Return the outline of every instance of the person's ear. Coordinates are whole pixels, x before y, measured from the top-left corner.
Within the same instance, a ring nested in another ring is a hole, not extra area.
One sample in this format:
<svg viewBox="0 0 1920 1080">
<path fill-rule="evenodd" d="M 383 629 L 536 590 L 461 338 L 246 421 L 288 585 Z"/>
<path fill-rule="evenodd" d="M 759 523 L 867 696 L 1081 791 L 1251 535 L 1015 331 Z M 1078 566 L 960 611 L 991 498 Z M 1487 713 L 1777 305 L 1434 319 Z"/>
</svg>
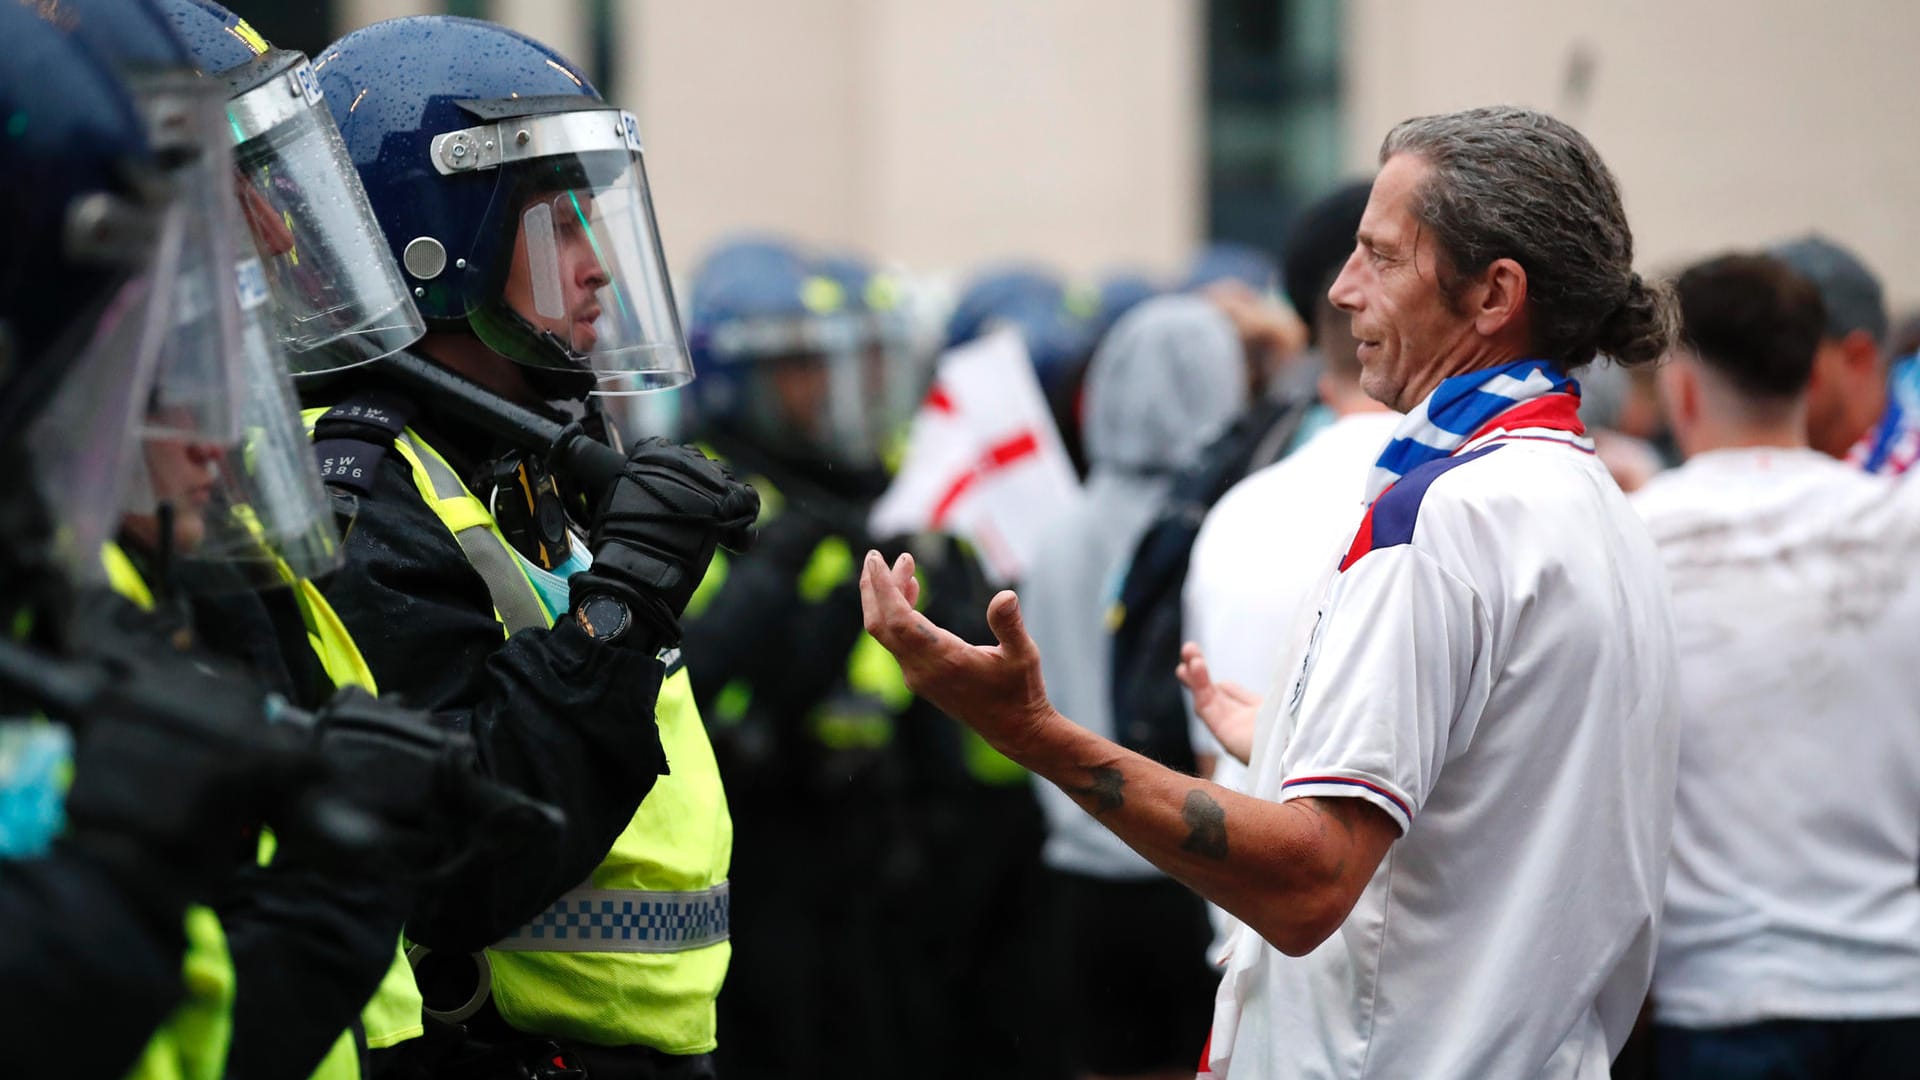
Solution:
<svg viewBox="0 0 1920 1080">
<path fill-rule="evenodd" d="M 1657 375 L 1659 397 L 1668 426 L 1677 435 L 1692 428 L 1700 413 L 1700 392 L 1698 372 L 1690 358 L 1679 354 L 1671 354 L 1660 366 Z"/>
<path fill-rule="evenodd" d="M 1509 258 L 1495 259 L 1481 274 L 1479 282 L 1469 291 L 1470 311 L 1476 331 L 1484 337 L 1497 336 L 1524 316 L 1528 285 L 1526 272 L 1517 261 Z"/>
<path fill-rule="evenodd" d="M 1838 345 L 1847 372 L 1850 378 L 1863 380 L 1880 378 L 1880 349 L 1867 330 L 1855 329 L 1840 339 Z"/>
</svg>

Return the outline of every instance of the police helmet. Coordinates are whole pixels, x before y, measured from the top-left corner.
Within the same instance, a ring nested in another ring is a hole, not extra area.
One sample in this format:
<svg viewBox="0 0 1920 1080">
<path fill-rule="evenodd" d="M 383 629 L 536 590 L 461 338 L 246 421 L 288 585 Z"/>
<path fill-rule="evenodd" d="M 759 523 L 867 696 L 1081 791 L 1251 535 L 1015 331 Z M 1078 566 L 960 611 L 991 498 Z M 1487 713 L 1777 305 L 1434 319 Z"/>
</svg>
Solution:
<svg viewBox="0 0 1920 1080">
<path fill-rule="evenodd" d="M 1275 294 L 1280 282 L 1279 270 L 1272 257 L 1260 249 L 1247 245 L 1229 242 L 1219 242 L 1207 246 L 1196 256 L 1183 281 L 1180 291 L 1192 291 L 1223 282 L 1238 282 L 1259 295 Z"/>
<path fill-rule="evenodd" d="M 723 243 L 704 259 L 694 277 L 690 306 L 690 336 L 702 374 L 694 392 L 701 425 L 745 437 L 772 453 L 854 467 L 876 465 L 884 431 L 884 357 L 868 347 L 874 340 L 854 290 L 795 247 L 764 237 L 742 237 Z"/>
<path fill-rule="evenodd" d="M 398 259 L 421 312 L 429 322 L 464 326 L 495 352 L 544 373 L 543 387 L 556 394 L 627 393 L 680 386 L 692 378 L 645 176 L 638 125 L 633 115 L 607 104 L 582 71 L 557 51 L 502 26 L 454 16 L 414 16 L 374 24 L 340 38 L 317 58 L 313 67 L 390 249 Z"/>
<path fill-rule="evenodd" d="M 111 60 L 78 31 L 90 15 L 64 6 L 0 5 L 0 141 L 7 167 L 0 169 L 0 208 L 8 241 L 0 247 L 0 439 L 9 444 L 8 459 L 23 453 L 42 502 L 57 512 L 56 554 L 69 575 L 83 577 L 98 569 L 100 545 L 111 532 L 162 345 L 173 329 L 186 214 L 150 136 L 150 124 Z"/>
<path fill-rule="evenodd" d="M 1071 289 L 1049 272 L 1028 266 L 1013 265 L 985 271 L 964 288 L 947 325 L 946 340 L 949 348 L 964 344 L 998 325 L 1010 325 L 1021 333 L 1031 364 L 1058 418 L 1072 416 L 1073 400 L 1094 346 L 1098 300 L 1083 290 Z"/>
<path fill-rule="evenodd" d="M 814 272 L 837 283 L 862 328 L 866 358 L 867 404 L 883 457 L 895 459 L 903 452 L 906 429 L 931 384 L 936 353 L 916 322 L 914 303 L 917 295 L 900 273 L 878 266 L 858 254 L 839 252 L 816 259 Z"/>
<path fill-rule="evenodd" d="M 174 326 L 164 338 L 140 422 L 145 460 L 131 469 L 120 525 L 123 540 L 157 546 L 162 519 L 174 522 L 169 546 L 188 565 L 246 572 L 202 574 L 196 580 L 229 588 L 285 585 L 289 576 L 314 577 L 334 567 L 340 543 L 297 412 L 267 279 L 239 207 L 227 92 L 217 81 L 204 77 L 155 0 L 66 0 L 61 7 L 78 37 L 115 65 L 144 112 L 150 142 L 184 216 L 182 255 L 171 307 Z"/>
<path fill-rule="evenodd" d="M 222 86 L 240 182 L 235 185 L 248 231 L 265 267 L 265 285 L 275 301 L 275 329 L 296 374 L 320 373 L 357 365 L 395 352 L 418 340 L 426 330 L 385 243 L 322 95 L 314 67 L 302 53 L 275 49 L 244 20 L 211 0 L 155 0 L 198 67 Z"/>
</svg>

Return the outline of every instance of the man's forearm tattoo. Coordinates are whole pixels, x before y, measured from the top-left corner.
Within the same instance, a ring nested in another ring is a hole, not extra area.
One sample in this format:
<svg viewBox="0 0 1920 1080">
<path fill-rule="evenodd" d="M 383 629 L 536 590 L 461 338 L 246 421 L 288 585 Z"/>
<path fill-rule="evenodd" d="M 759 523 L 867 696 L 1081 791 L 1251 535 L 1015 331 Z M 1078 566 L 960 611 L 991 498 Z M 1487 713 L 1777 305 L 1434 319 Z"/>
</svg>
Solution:
<svg viewBox="0 0 1920 1080">
<path fill-rule="evenodd" d="M 1122 807 L 1125 802 L 1123 792 L 1125 780 L 1120 770 L 1109 766 L 1097 766 L 1090 769 L 1091 782 L 1085 787 L 1062 787 L 1068 794 L 1091 804 L 1088 810 L 1096 816 Z"/>
<path fill-rule="evenodd" d="M 1181 849 L 1213 860 L 1224 860 L 1228 854 L 1225 810 L 1203 790 L 1196 789 L 1189 792 L 1184 802 L 1182 814 L 1191 831 L 1181 845 Z"/>
</svg>

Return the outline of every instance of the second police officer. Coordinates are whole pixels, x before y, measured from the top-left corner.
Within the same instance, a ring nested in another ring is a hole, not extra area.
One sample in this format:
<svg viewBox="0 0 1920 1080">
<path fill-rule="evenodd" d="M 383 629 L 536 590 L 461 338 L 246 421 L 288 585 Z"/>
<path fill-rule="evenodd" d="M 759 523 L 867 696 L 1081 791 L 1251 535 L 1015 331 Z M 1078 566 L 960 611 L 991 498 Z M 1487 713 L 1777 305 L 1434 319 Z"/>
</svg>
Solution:
<svg viewBox="0 0 1920 1080">
<path fill-rule="evenodd" d="M 111 64 L 63 26 L 22 5 L 0 6 L 0 110 L 11 119 L 0 139 L 7 162 L 0 185 L 8 242 L 0 252 L 0 459 L 13 481 L 0 490 L 0 596 L 4 596 L 6 676 L 0 685 L 0 919 L 9 928 L 0 951 L 0 1021 L 11 1066 L 24 1074 L 117 1077 L 152 1067 L 198 1077 L 219 1066 L 203 1048 L 208 1036 L 222 1039 L 233 982 L 217 920 L 191 902 L 203 900 L 227 875 L 230 864 L 206 839 L 258 826 L 270 805 L 272 787 L 292 782 L 305 767 L 245 741 L 257 718 L 204 703 L 204 724 L 168 730 L 113 704 L 46 712 L 31 677 L 90 656 L 73 586 L 99 576 L 98 552 L 117 510 L 116 479 L 131 457 L 133 423 L 151 386 L 152 361 L 173 328 L 162 315 L 182 265 L 182 195 L 166 180 L 144 118 Z M 85 1039 L 60 1037 L 85 1027 Z"/>
<path fill-rule="evenodd" d="M 385 873 L 399 879 L 376 895 L 405 887 L 408 853 L 437 851 L 437 830 L 418 813 L 427 799 L 478 790 L 437 781 L 459 773 L 461 738 L 424 726 L 422 718 L 319 687 L 303 703 L 325 706 L 318 724 L 266 724 L 277 708 L 255 687 L 104 589 L 76 605 L 61 601 L 49 580 L 30 585 L 7 567 L 14 638 L 45 646 L 69 640 L 78 669 L 48 657 L 25 667 L 10 641 L 6 687 L 78 724 L 80 783 L 64 802 L 70 828 L 49 862 L 78 870 L 105 839 L 106 866 L 139 872 L 122 883 L 163 907 L 189 897 L 212 906 L 187 909 L 181 1004 L 128 1070 L 87 1064 L 125 1050 L 56 1038 L 66 1022 L 36 1023 L 41 1001 L 60 1006 L 59 983 L 84 984 L 100 940 L 67 955 L 20 910 L 9 923 L 55 960 L 36 976 L 7 978 L 6 987 L 35 991 L 5 1011 L 21 1029 L 9 1060 L 35 1074 L 213 1078 L 230 1069 L 253 1077 L 305 1076 L 330 1042 L 345 1044 L 338 1078 L 352 1075 L 354 1039 L 338 1038 L 393 960 L 399 920 L 363 887 Z M 61 389 L 30 427 L 33 486 L 56 495 L 61 528 L 42 540 L 9 505 L 9 554 L 23 567 L 49 541 L 75 579 L 107 582 L 138 605 L 153 606 L 152 584 L 172 582 L 170 548 L 211 550 L 203 541 L 240 518 L 251 550 L 281 570 L 272 501 L 216 503 L 202 484 L 172 485 L 190 473 L 256 479 L 273 472 L 295 493 L 313 489 L 257 290 L 236 286 L 258 271 L 237 223 L 223 94 L 194 75 L 147 0 L 76 0 L 57 9 L 8 8 L 9 81 L 0 91 L 12 107 L 14 237 L 23 260 L 0 275 L 10 370 L 6 408 L 21 421 L 56 378 Z M 103 568 L 101 551 L 126 465 L 146 496 L 138 514 L 120 516 L 122 540 L 144 545 L 148 577 L 117 547 Z M 276 825 L 283 855 L 270 870 L 248 875 L 255 813 Z M 121 1030 L 123 992 L 105 988 L 88 1007 L 100 1029 Z M 33 853 L 12 826 L 54 819 L 15 820 L 19 787 L 6 781 L 8 857 Z M 97 928 L 105 908 L 68 886 L 65 917 Z M 294 984 L 311 1014 L 290 1022 L 271 991 Z M 8 879 L 39 887 L 81 880 L 9 865 Z M 247 432 L 245 459 L 216 470 L 219 447 Z M 137 428 L 148 449 L 143 468 L 119 453 Z M 43 1068 L 25 1046 L 46 1043 L 61 1059 Z M 359 767 L 376 744 L 384 768 L 377 778 Z M 309 744 L 321 752 L 307 767 L 286 767 Z M 148 268 L 116 280 L 114 266 L 134 266 L 150 250 Z M 141 867 L 138 854 L 159 844 L 165 860 Z M 389 1000 L 391 1017 L 404 1023 L 405 1000 Z M 225 793 L 207 788 L 213 775 L 226 777 Z M 117 971 L 109 983 L 141 984 Z M 277 430 L 279 445 L 252 437 Z M 140 955 L 109 951 L 123 965 Z"/>
<path fill-rule="evenodd" d="M 749 556 L 718 559 L 689 611 L 686 645 L 698 701 L 711 722 L 740 828 L 734 871 L 743 891 L 734 916 L 742 953 L 722 1002 L 724 1027 L 753 1035 L 722 1052 L 728 1077 L 810 1077 L 880 1068 L 897 1059 L 909 1005 L 890 983 L 889 927 L 899 906 L 908 852 L 894 720 L 911 699 L 892 662 L 862 634 L 854 573 L 856 552 L 864 550 L 867 509 L 887 483 L 878 455 L 884 433 L 868 408 L 869 390 L 884 373 L 867 350 L 844 288 L 782 240 L 743 236 L 709 253 L 694 276 L 688 332 L 702 375 L 693 386 L 695 428 L 705 447 L 753 483 L 765 502 L 757 545 Z"/>
<path fill-rule="evenodd" d="M 282 352 L 283 342 L 331 351 L 360 345 L 349 326 L 301 329 L 284 281 L 267 282 L 255 247 L 276 255 L 278 233 L 245 225 L 234 192 L 261 199 L 258 189 L 236 183 L 230 145 L 250 120 L 243 93 L 230 114 L 225 88 L 193 71 L 163 12 L 147 0 L 71 0 L 63 20 L 113 58 L 138 89 L 179 188 L 208 203 L 209 231 L 248 253 L 190 263 L 178 281 L 172 311 L 179 330 L 161 354 L 141 425 L 145 455 L 106 565 L 113 589 L 150 614 L 144 621 L 190 635 L 296 704 L 319 712 L 322 750 L 338 776 L 327 789 L 381 820 L 386 840 L 356 857 L 318 863 L 298 832 L 263 843 L 259 868 L 243 850 L 230 883 L 210 900 L 230 948 L 234 987 L 228 1040 L 201 1052 L 237 1076 L 347 1079 L 361 1075 L 364 1053 L 421 1034 L 421 1000 L 397 944 L 413 884 L 453 860 L 511 839 L 518 829 L 497 812 L 512 803 L 470 772 L 471 742 L 460 733 L 425 726 L 423 716 L 373 702 L 374 681 L 353 640 L 308 577 L 332 570 L 340 549 L 297 414 Z M 301 222 L 308 240 L 302 272 L 306 289 L 350 296 L 401 332 L 422 330 L 388 262 L 352 231 L 353 219 L 314 214 L 312 201 L 353 187 L 343 162 L 299 161 L 297 139 L 249 149 L 249 172 L 299 176 L 304 187 L 279 194 L 279 223 Z M 281 74 L 305 58 L 275 57 Z M 384 290 L 353 286 L 385 277 Z"/>
<path fill-rule="evenodd" d="M 584 1066 L 591 1077 L 711 1076 L 716 997 L 727 969 L 731 819 L 678 649 L 680 616 L 719 544 L 743 543 L 758 508 L 754 493 L 696 451 L 646 440 L 601 490 L 550 466 L 544 449 L 501 437 L 472 404 L 516 406 L 555 421 L 582 417 L 590 395 L 672 387 L 690 378 L 631 115 L 605 103 L 578 67 L 549 48 L 500 26 L 447 16 L 389 20 L 347 35 L 316 58 L 316 99 L 333 112 L 388 247 L 400 263 L 430 332 L 401 358 L 378 361 L 304 387 L 324 476 L 354 504 L 344 566 L 326 589 L 382 684 L 472 733 L 491 774 L 565 810 L 568 827 L 536 851 L 481 869 L 429 894 L 409 916 L 408 936 L 431 954 L 419 970 L 431 1013 L 465 1034 L 442 1029 L 413 1047 L 444 1075 L 487 1076 L 502 1068 Z M 395 364 L 425 360 L 480 390 L 461 405 L 394 376 Z"/>
<path fill-rule="evenodd" d="M 329 406 L 309 411 L 327 479 L 357 497 L 346 567 L 327 589 L 349 626 L 360 626 L 381 683 L 469 724 L 494 772 L 563 807 L 569 826 L 541 861 L 499 867 L 419 906 L 408 936 L 443 953 L 466 953 L 421 982 L 479 968 L 473 992 L 448 1001 L 470 1037 L 497 1047 L 471 1064 L 477 1077 L 518 1056 L 545 1069 L 552 1042 L 591 1076 L 708 1076 L 716 1037 L 714 1003 L 728 967 L 728 879 L 733 827 L 678 649 L 681 616 L 718 544 L 742 544 L 759 507 L 752 490 L 693 450 L 642 441 L 604 491 L 550 471 L 544 454 L 492 435 L 469 411 L 387 379 L 376 362 L 314 395 Z M 568 59 L 511 30 L 454 16 L 380 22 L 338 40 L 316 62 L 320 86 L 429 330 L 414 352 L 505 402 L 561 419 L 579 416 L 590 394 L 676 387 L 691 376 L 654 221 L 634 116 L 611 107 Z"/>
</svg>

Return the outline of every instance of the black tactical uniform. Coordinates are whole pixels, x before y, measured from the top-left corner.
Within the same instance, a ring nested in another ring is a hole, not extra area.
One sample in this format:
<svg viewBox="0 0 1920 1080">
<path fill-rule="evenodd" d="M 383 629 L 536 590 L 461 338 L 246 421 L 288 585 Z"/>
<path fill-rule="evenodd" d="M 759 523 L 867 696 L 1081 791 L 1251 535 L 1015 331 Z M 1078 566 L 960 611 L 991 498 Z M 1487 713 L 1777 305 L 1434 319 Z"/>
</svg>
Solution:
<svg viewBox="0 0 1920 1080">
<path fill-rule="evenodd" d="M 322 585 L 326 597 L 360 646 L 383 694 L 394 694 L 473 736 L 482 770 L 497 781 L 562 810 L 567 823 L 497 864 L 475 864 L 423 891 L 406 920 L 409 939 L 437 950 L 475 952 L 501 939 L 590 876 L 666 767 L 651 712 L 665 669 L 650 651 L 596 642 L 571 619 L 562 619 L 550 630 L 524 630 L 504 639 L 486 584 L 415 486 L 406 460 L 389 450 L 356 491 L 352 489 L 342 568 Z M 506 450 L 471 424 L 400 395 L 413 430 L 479 492 L 487 464 Z M 311 404 L 335 404 L 352 393 L 332 387 L 335 396 Z M 332 433 L 324 419 L 318 438 Z"/>
</svg>

